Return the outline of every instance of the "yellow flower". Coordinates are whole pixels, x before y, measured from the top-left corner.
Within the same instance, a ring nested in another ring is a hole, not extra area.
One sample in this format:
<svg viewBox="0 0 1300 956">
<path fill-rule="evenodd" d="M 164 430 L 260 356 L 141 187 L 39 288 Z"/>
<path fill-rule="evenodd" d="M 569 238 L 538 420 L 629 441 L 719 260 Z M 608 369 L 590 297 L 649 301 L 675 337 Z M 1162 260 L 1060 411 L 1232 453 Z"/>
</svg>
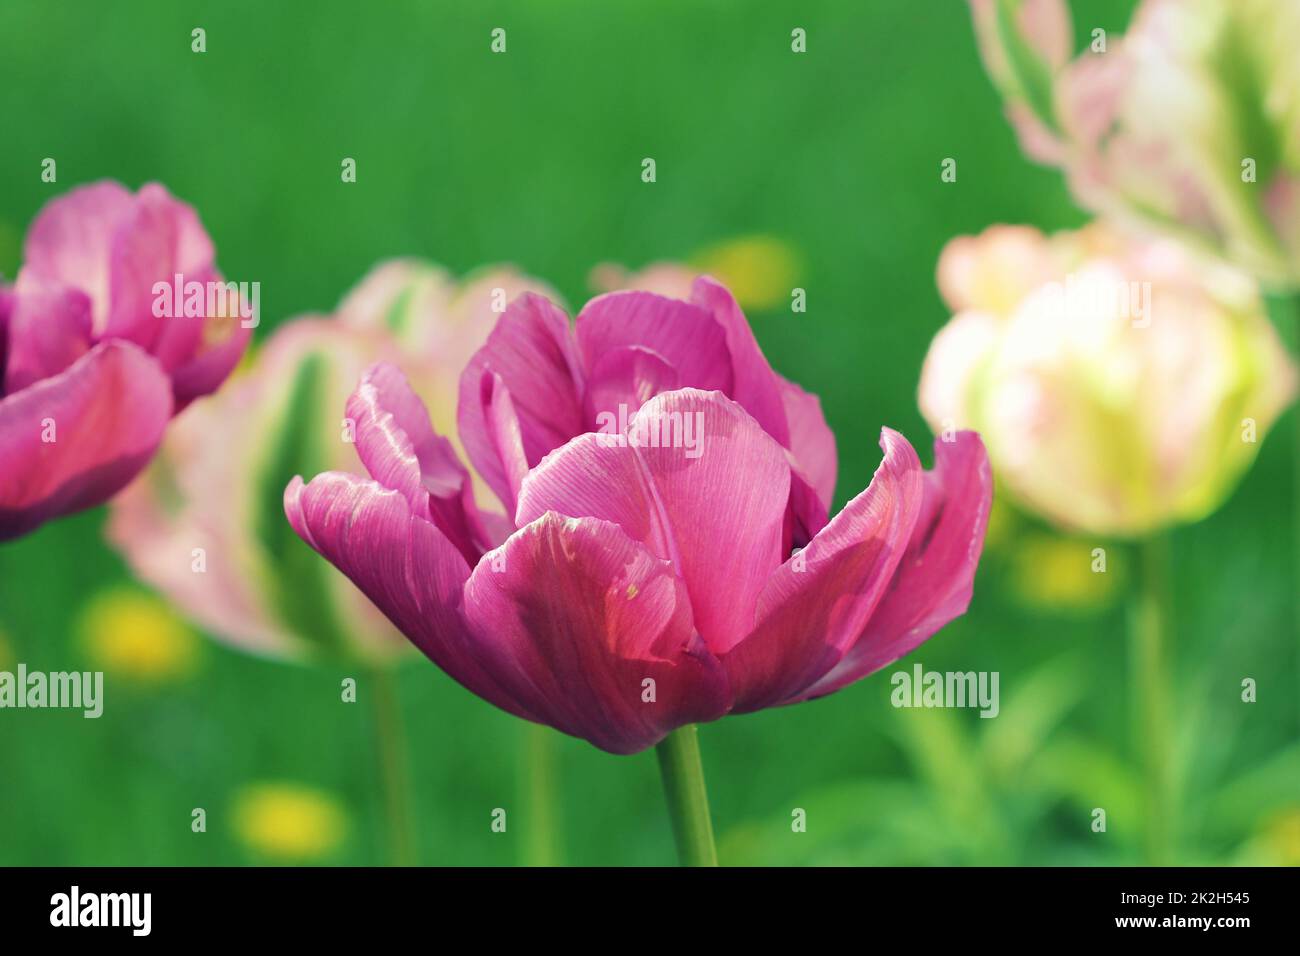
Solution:
<svg viewBox="0 0 1300 956">
<path fill-rule="evenodd" d="M 1124 570 L 1114 549 L 1107 549 L 1103 566 L 1093 551 L 1100 546 L 1093 542 L 1039 533 L 1027 535 L 1013 546 L 1011 580 L 1014 591 L 1023 602 L 1034 607 L 1072 611 L 1086 611 L 1104 608 L 1112 604 L 1120 591 L 1119 585 Z"/>
<path fill-rule="evenodd" d="M 747 309 L 765 310 L 788 303 L 799 272 L 796 253 L 789 245 L 774 237 L 756 235 L 737 238 L 716 244 L 705 249 L 691 259 L 701 273 L 712 275 L 728 287 L 741 305 Z"/>
<path fill-rule="evenodd" d="M 246 787 L 236 797 L 234 819 L 237 836 L 249 848 L 268 857 L 298 860 L 320 859 L 330 854 L 341 844 L 347 828 L 345 813 L 337 801 L 326 793 L 299 784 L 279 782 L 263 782 Z"/>
<path fill-rule="evenodd" d="M 155 597 L 132 589 L 123 588 L 102 592 L 94 597 L 82 612 L 79 627 L 83 642 L 94 663 L 105 670 L 119 672 L 146 682 L 160 682 L 184 676 L 192 672 L 196 663 L 199 642 L 196 636 L 167 604 Z"/>
<path fill-rule="evenodd" d="M 751 235 L 726 240 L 707 247 L 690 257 L 689 263 L 662 261 L 653 263 L 635 272 L 613 263 L 601 263 L 592 270 L 589 281 L 593 288 L 602 292 L 630 289 L 650 291 L 667 297 L 690 300 L 693 281 L 701 274 L 711 275 L 729 288 L 740 305 L 746 309 L 761 310 L 790 305 L 792 291 L 798 281 L 801 268 L 798 254 L 790 244 L 771 236 Z"/>
<path fill-rule="evenodd" d="M 1261 866 L 1300 866 L 1300 805 L 1280 810 L 1267 819 L 1251 838 L 1240 847 L 1237 858 L 1233 860 L 1234 865 Z"/>
</svg>

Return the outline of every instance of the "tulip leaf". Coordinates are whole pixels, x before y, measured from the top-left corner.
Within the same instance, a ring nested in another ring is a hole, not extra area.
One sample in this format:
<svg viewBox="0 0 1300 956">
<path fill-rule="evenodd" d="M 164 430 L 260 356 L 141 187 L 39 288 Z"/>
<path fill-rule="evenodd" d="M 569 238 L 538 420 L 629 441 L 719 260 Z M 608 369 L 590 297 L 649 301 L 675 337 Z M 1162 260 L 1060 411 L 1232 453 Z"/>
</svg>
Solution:
<svg viewBox="0 0 1300 956">
<path fill-rule="evenodd" d="M 1030 785 L 1062 798 L 1075 808 L 1078 834 L 1090 833 L 1090 813 L 1096 809 L 1105 810 L 1108 830 L 1127 843 L 1136 844 L 1142 833 L 1141 815 L 1142 801 L 1139 784 L 1133 769 L 1109 751 L 1079 737 L 1071 736 L 1053 740 L 1031 762 L 1029 768 Z"/>
<path fill-rule="evenodd" d="M 999 718 L 990 720 L 981 740 L 981 748 L 989 763 L 1003 779 L 1019 775 L 1026 764 L 1084 695 L 1086 685 L 1080 675 L 1085 672 L 1081 661 L 1073 656 L 1068 656 L 1040 668 L 1020 681 L 1001 709 Z"/>
<path fill-rule="evenodd" d="M 1260 825 L 1271 815 L 1286 809 L 1294 809 L 1300 802 L 1300 744 L 1277 752 L 1254 768 L 1246 770 L 1217 792 L 1209 803 L 1205 818 L 1207 829 L 1216 834 L 1229 834 L 1240 831 L 1243 825 Z"/>
<path fill-rule="evenodd" d="M 724 865 L 780 865 L 823 866 L 952 864 L 977 862 L 979 855 L 970 830 L 954 823 L 937 804 L 933 792 L 912 782 L 892 779 L 869 779 L 822 787 L 793 797 L 790 807 L 774 808 L 760 819 L 753 819 L 724 831 L 719 838 L 719 856 Z M 793 824 L 795 810 L 801 812 L 804 828 L 798 830 Z"/>
</svg>

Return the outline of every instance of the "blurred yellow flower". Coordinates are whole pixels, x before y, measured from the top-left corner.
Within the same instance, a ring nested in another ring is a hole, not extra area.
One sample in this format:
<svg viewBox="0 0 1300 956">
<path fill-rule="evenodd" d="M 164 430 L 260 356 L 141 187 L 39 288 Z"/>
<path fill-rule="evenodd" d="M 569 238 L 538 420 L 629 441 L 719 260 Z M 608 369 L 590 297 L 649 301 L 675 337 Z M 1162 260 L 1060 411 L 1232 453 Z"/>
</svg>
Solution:
<svg viewBox="0 0 1300 956">
<path fill-rule="evenodd" d="M 299 860 L 319 859 L 333 852 L 342 842 L 347 826 L 345 814 L 338 801 L 324 792 L 294 783 L 265 782 L 248 786 L 237 795 L 234 818 L 237 836 L 250 849 L 270 857 Z"/>
<path fill-rule="evenodd" d="M 161 682 L 185 676 L 192 672 L 196 664 L 199 646 L 199 639 L 170 606 L 158 598 L 134 589 L 120 588 L 101 592 L 93 597 L 81 613 L 79 628 L 83 643 L 95 664 L 105 670 L 118 672 L 148 682 Z"/>
<path fill-rule="evenodd" d="M 1042 533 L 1032 533 L 1024 536 L 1010 548 L 1012 589 L 1022 602 L 1033 607 L 1054 610 L 1080 611 L 1099 610 L 1111 605 L 1119 594 L 1123 568 L 1117 549 L 1106 547 L 1104 556 L 1098 556 L 1094 550 L 1101 546 L 1094 542 Z"/>
<path fill-rule="evenodd" d="M 1014 507 L 995 490 L 994 498 L 991 506 L 986 530 L 984 547 L 986 552 L 999 551 L 1015 546 L 1016 530 L 1019 523 L 1019 517 Z"/>
<path fill-rule="evenodd" d="M 1289 807 L 1273 815 L 1241 849 L 1240 858 L 1234 861 L 1237 865 L 1266 866 L 1300 866 L 1300 807 Z"/>
<path fill-rule="evenodd" d="M 798 253 L 790 244 L 772 236 L 750 235 L 726 240 L 709 246 L 690 257 L 687 263 L 659 261 L 634 272 L 612 262 L 600 264 L 591 271 L 589 282 L 593 288 L 602 292 L 630 289 L 649 291 L 673 298 L 690 299 L 692 282 L 700 274 L 710 274 L 729 288 L 742 308 L 760 310 L 789 305 L 793 288 L 799 280 L 801 269 Z"/>
<path fill-rule="evenodd" d="M 788 303 L 799 273 L 798 257 L 791 245 L 771 236 L 755 235 L 736 238 L 710 246 L 691 258 L 691 263 L 702 273 L 712 275 L 728 287 L 742 307 L 760 310 L 769 309 Z"/>
</svg>

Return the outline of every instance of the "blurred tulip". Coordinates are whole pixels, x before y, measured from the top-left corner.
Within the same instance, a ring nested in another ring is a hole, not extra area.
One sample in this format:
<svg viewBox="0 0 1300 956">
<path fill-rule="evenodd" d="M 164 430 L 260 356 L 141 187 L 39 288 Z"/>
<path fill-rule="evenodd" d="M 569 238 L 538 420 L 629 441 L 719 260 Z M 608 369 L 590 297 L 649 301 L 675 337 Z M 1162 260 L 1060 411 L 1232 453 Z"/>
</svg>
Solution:
<svg viewBox="0 0 1300 956">
<path fill-rule="evenodd" d="M 295 474 L 354 465 L 353 425 L 338 413 L 365 367 L 381 359 L 405 369 L 444 429 L 454 423 L 457 376 L 461 367 L 488 336 L 496 308 L 521 291 L 545 288 L 509 270 L 490 270 L 458 283 L 438 267 L 404 259 L 379 265 L 347 296 L 332 317 L 306 316 L 280 327 L 218 396 L 193 408 L 168 435 L 154 465 L 114 502 L 108 534 L 138 574 L 216 637 L 254 653 L 296 658 L 313 656 L 378 663 L 407 646 L 370 603 L 299 542 L 283 521 L 283 487 Z"/>
<path fill-rule="evenodd" d="M 237 309 L 209 315 L 206 297 L 197 315 L 155 313 L 156 283 L 219 282 L 212 245 L 193 208 L 174 199 L 160 184 L 148 184 L 135 195 L 113 181 L 78 188 L 46 205 L 29 230 L 17 285 L 0 289 L 0 541 L 28 533 L 47 520 L 103 503 L 138 474 L 154 452 L 173 413 L 218 386 L 238 361 L 250 334 Z"/>
<path fill-rule="evenodd" d="M 1122 39 L 1095 35 L 1089 48 L 1072 61 L 1073 37 L 1066 0 L 970 0 L 985 65 L 1002 92 L 1025 151 L 1034 159 L 1065 168 L 1076 197 L 1091 210 L 1188 239 L 1273 286 L 1300 287 L 1300 59 L 1295 55 L 1295 37 L 1300 34 L 1300 3 L 1288 0 L 1143 0 Z"/>
<path fill-rule="evenodd" d="M 247 847 L 260 855 L 285 861 L 304 862 L 326 858 L 339 848 L 348 829 L 346 815 L 338 801 L 327 793 L 294 783 L 266 782 L 248 786 L 237 794 L 233 814 L 236 834 Z"/>
<path fill-rule="evenodd" d="M 517 716 L 552 726 L 613 753 L 640 752 L 686 724 L 830 694 L 906 654 L 967 608 L 992 494 L 988 463 L 978 436 L 966 433 L 936 444 L 936 469 L 927 473 L 902 435 L 883 430 L 884 460 L 870 485 L 828 524 L 825 512 L 835 480 L 834 445 L 815 398 L 772 372 L 736 302 L 722 285 L 701 277 L 688 303 L 641 292 L 614 293 L 591 300 L 571 327 L 566 315 L 540 295 L 525 295 L 512 304 L 461 377 L 460 435 L 472 463 L 508 504 L 515 529 L 503 543 L 483 525 L 463 479 L 465 469 L 396 368 L 380 363 L 369 371 L 347 405 L 369 480 L 335 470 L 287 487 L 284 507 L 296 532 L 354 581 L 435 663 L 476 694 Z"/>
<path fill-rule="evenodd" d="M 1028 227 L 993 226 L 978 237 L 958 237 L 945 248 L 938 269 L 939 286 L 956 316 L 936 336 L 925 361 L 919 395 L 923 413 L 936 432 L 973 427 L 983 435 L 997 476 L 1019 500 L 1064 528 L 1134 537 L 1176 522 L 1196 521 L 1216 509 L 1253 459 L 1259 442 L 1295 393 L 1297 372 L 1264 314 L 1254 282 L 1234 270 L 1197 263 L 1174 243 L 1127 244 L 1098 226 L 1049 238 Z"/>
</svg>

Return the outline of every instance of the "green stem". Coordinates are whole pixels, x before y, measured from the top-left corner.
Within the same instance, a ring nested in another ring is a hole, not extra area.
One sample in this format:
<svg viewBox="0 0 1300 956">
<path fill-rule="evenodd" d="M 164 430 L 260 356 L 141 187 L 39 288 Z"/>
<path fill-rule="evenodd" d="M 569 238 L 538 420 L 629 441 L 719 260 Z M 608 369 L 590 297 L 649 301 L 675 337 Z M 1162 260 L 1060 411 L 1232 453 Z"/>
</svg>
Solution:
<svg viewBox="0 0 1300 956">
<path fill-rule="evenodd" d="M 1292 408 L 1293 446 L 1293 499 L 1292 503 L 1293 531 L 1293 599 L 1295 616 L 1292 646 L 1296 653 L 1297 669 L 1297 689 L 1300 689 L 1300 404 Z M 1291 312 L 1293 337 L 1292 346 L 1293 355 L 1300 359 L 1300 291 L 1288 297 L 1286 304 Z M 1296 696 L 1299 715 L 1300 711 L 1300 692 Z"/>
<path fill-rule="evenodd" d="M 1292 442 L 1293 496 L 1292 503 L 1293 537 L 1292 560 L 1294 617 L 1293 622 L 1294 633 L 1292 643 L 1296 656 L 1296 686 L 1300 689 L 1300 404 L 1292 409 Z M 1292 354 L 1300 362 L 1300 291 L 1274 290 L 1268 296 L 1268 308 L 1270 316 L 1281 331 L 1284 340 L 1288 340 Z M 1296 694 L 1298 720 L 1300 720 L 1300 694 Z"/>
<path fill-rule="evenodd" d="M 556 795 L 555 751 L 556 733 L 550 727 L 525 721 L 522 754 L 523 799 L 527 821 L 522 849 L 522 861 L 525 866 L 548 867 L 560 865 L 558 811 Z"/>
<path fill-rule="evenodd" d="M 696 725 L 686 725 L 668 735 L 656 748 L 668 807 L 681 866 L 718 866 L 717 857 L 697 734 Z"/>
<path fill-rule="evenodd" d="M 1146 862 L 1150 865 L 1168 865 L 1171 861 L 1173 835 L 1176 831 L 1176 798 L 1173 779 L 1173 740 L 1170 703 L 1170 675 L 1168 637 L 1170 630 L 1169 571 L 1169 541 L 1157 534 L 1138 545 L 1139 587 L 1130 617 L 1130 649 L 1133 680 L 1135 735 L 1142 754 L 1144 783 L 1143 794 L 1144 840 Z"/>
<path fill-rule="evenodd" d="M 388 834 L 390 866 L 413 866 L 416 862 L 410 776 L 403 723 L 395 676 L 391 668 L 379 666 L 372 673 L 375 739 Z"/>
</svg>

